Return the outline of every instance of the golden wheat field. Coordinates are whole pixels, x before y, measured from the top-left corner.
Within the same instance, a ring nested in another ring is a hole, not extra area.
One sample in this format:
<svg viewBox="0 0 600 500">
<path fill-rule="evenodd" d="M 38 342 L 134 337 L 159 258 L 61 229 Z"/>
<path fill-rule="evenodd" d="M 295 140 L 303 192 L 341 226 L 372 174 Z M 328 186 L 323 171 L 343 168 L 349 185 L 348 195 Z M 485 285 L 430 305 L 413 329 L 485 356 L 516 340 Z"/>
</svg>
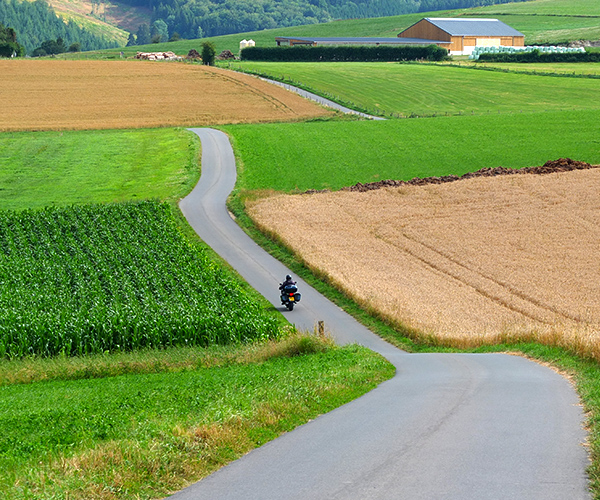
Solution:
<svg viewBox="0 0 600 500">
<path fill-rule="evenodd" d="M 346 191 L 298 195 L 278 195 L 250 203 L 248 209 L 253 219 L 265 230 L 275 234 L 311 267 L 320 271 L 365 307 L 373 309 L 392 322 L 414 329 L 419 335 L 436 337 L 443 344 L 464 347 L 520 339 L 569 346 L 586 355 L 600 355 L 600 168 L 544 175 L 519 175 L 464 180 L 448 184 L 389 188 L 360 193 Z M 280 213 L 294 213 L 294 224 L 281 217 Z"/>
<path fill-rule="evenodd" d="M 2 114 L 0 112 L 0 131 L 82 129 L 136 128 L 167 126 L 199 126 L 232 123 L 287 121 L 325 115 L 331 112 L 292 93 L 253 77 L 221 69 L 194 64 L 147 61 L 75 61 L 53 60 L 0 60 Z"/>
</svg>

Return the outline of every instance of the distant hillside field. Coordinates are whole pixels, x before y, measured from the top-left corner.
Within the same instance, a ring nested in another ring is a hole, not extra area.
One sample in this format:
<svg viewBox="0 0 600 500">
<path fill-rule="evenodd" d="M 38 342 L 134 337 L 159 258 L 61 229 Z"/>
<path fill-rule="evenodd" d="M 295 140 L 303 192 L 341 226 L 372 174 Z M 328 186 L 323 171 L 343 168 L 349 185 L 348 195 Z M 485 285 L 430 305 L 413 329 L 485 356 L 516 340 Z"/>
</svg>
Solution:
<svg viewBox="0 0 600 500">
<path fill-rule="evenodd" d="M 472 9 L 476 12 L 499 13 L 505 14 L 507 13 L 514 14 L 541 15 L 570 16 L 589 16 L 600 17 L 600 3 L 595 0 L 533 0 L 524 2 L 514 2 L 502 5 L 494 5 Z"/>
<path fill-rule="evenodd" d="M 398 2 L 387 0 L 291 0 L 282 1 L 264 0 L 250 2 L 242 0 L 229 0 L 225 2 L 214 0 L 188 0 L 184 2 L 177 0 L 120 0 L 119 4 L 134 7 L 140 6 L 152 10 L 151 22 L 164 22 L 167 32 L 167 38 L 175 32 L 187 39 L 198 37 L 202 34 L 209 37 L 227 34 L 301 25 L 310 25 L 338 19 L 352 19 L 378 17 L 405 14 L 421 11 L 429 11 L 503 3 L 509 0 L 405 0 Z"/>
<path fill-rule="evenodd" d="M 4 103 L 0 117 L 0 131 L 79 129 L 138 128 L 164 126 L 191 126 L 272 121 L 290 121 L 327 115 L 328 111 L 296 95 L 252 77 L 196 64 L 165 64 L 143 61 L 112 61 L 0 60 L 0 71 L 4 84 L 0 89 L 0 100 Z"/>
<path fill-rule="evenodd" d="M 438 10 L 401 15 L 371 18 L 339 20 L 324 23 L 246 31 L 236 34 L 207 37 L 216 44 L 217 51 L 230 50 L 236 54 L 239 50 L 239 42 L 243 39 L 253 39 L 258 46 L 275 46 L 275 36 L 314 36 L 329 37 L 343 36 L 394 37 L 403 30 L 425 17 L 496 17 L 525 34 L 525 44 L 547 44 L 560 43 L 572 40 L 600 40 L 600 4 L 594 0 L 536 0 L 524 2 L 516 2 L 468 9 Z M 171 50 L 184 56 L 192 48 L 199 49 L 202 40 L 195 39 L 183 40 L 177 42 L 128 47 L 123 48 L 126 55 L 133 56 L 137 50 Z M 111 51 L 102 51 L 90 57 L 110 57 Z"/>
<path fill-rule="evenodd" d="M 72 17 L 77 22 L 83 22 L 84 18 L 89 22 L 93 22 L 103 27 L 107 30 L 114 30 L 123 40 L 124 44 L 127 40 L 127 35 L 126 31 L 135 31 L 143 23 L 150 23 L 152 11 L 146 7 L 142 6 L 133 7 L 118 1 L 112 0 L 109 2 L 93 2 L 90 0 L 49 0 L 48 2 L 55 10 L 60 15 L 66 18 Z"/>
<path fill-rule="evenodd" d="M 563 44 L 573 40 L 588 40 L 595 41 L 600 40 L 600 16 L 580 16 L 571 15 L 563 16 L 559 15 L 511 14 L 498 15 L 493 12 L 480 14 L 486 17 L 495 17 L 525 34 L 525 45 L 548 44 Z"/>
<path fill-rule="evenodd" d="M 231 50 L 234 54 L 239 54 L 239 44 L 242 39 L 251 39 L 255 41 L 257 46 L 275 46 L 275 36 L 336 36 L 395 37 L 401 31 L 423 18 L 423 13 L 377 18 L 342 20 L 338 20 L 325 23 L 270 29 L 196 39 L 182 40 L 174 42 L 152 44 L 141 46 L 134 46 L 124 47 L 118 50 L 97 51 L 85 54 L 65 54 L 60 57 L 88 57 L 92 58 L 101 57 L 116 57 L 122 50 L 126 57 L 133 57 L 139 50 L 156 51 L 165 51 L 170 50 L 181 55 L 186 55 L 191 48 L 200 51 L 201 43 L 206 40 L 215 43 L 218 54 L 224 50 Z M 451 14 L 447 12 L 430 13 L 439 16 Z"/>
<path fill-rule="evenodd" d="M 92 34 L 123 46 L 128 42 L 128 31 L 135 31 L 143 23 L 150 23 L 152 11 L 145 6 L 132 7 L 117 1 L 103 2 L 88 0 L 48 0 L 48 4 L 60 18 L 66 22 L 72 23 Z M 46 37 L 42 41 L 49 38 L 50 34 Z M 31 2 L 36 0 L 27 0 Z"/>
</svg>

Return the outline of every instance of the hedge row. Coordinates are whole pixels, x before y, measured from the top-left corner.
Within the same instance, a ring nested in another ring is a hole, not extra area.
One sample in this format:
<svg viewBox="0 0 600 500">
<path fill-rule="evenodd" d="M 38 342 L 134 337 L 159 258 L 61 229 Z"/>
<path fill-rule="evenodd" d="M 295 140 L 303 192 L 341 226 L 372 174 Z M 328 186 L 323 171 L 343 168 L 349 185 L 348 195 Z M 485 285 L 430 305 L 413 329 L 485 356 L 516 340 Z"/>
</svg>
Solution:
<svg viewBox="0 0 600 500">
<path fill-rule="evenodd" d="M 529 52 L 507 53 L 484 53 L 479 55 L 479 61 L 492 62 L 524 62 L 528 63 L 543 62 L 547 63 L 562 62 L 600 62 L 600 53 L 596 52 L 583 52 L 562 53 L 558 52 L 552 53 L 543 53 L 536 49 Z"/>
<path fill-rule="evenodd" d="M 440 61 L 447 57 L 449 51 L 436 45 L 420 46 L 384 46 L 320 46 L 308 47 L 304 46 L 282 47 L 249 47 L 242 50 L 241 55 L 241 60 L 288 62 L 314 62 L 318 61 L 331 62 L 348 62 L 391 61 L 426 60 L 433 61 Z"/>
</svg>

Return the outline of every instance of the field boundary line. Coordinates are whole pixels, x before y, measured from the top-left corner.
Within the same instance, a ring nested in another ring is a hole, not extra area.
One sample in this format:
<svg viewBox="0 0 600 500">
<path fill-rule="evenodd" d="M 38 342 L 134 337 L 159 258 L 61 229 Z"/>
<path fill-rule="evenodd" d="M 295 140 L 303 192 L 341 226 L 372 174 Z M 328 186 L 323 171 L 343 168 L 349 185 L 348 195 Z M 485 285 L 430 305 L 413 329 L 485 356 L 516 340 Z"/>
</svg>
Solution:
<svg viewBox="0 0 600 500">
<path fill-rule="evenodd" d="M 577 323 L 582 323 L 586 322 L 582 318 L 560 310 L 556 308 L 543 303 L 539 300 L 524 293 L 503 281 L 467 266 L 455 258 L 416 238 L 403 233 L 403 236 L 425 247 L 453 263 L 469 272 L 480 276 L 485 279 L 490 281 L 501 287 L 511 294 L 526 302 L 528 302 L 537 307 Z"/>
<path fill-rule="evenodd" d="M 518 294 L 498 281 L 472 269 L 415 238 L 410 236 L 403 231 L 401 236 L 405 241 L 429 251 L 440 257 L 448 263 L 457 266 L 472 275 L 478 276 L 482 279 L 489 282 L 490 289 L 475 283 L 466 276 L 461 276 L 459 272 L 454 272 L 442 263 L 436 263 L 433 259 L 429 259 L 416 249 L 411 249 L 409 245 L 403 245 L 394 242 L 384 235 L 378 234 L 377 237 L 402 251 L 431 269 L 461 283 L 496 304 L 536 322 L 548 325 L 553 323 L 552 318 L 544 318 L 544 312 L 562 316 L 572 321 L 579 321 L 564 315 L 541 304 L 537 304 L 524 295 Z M 530 311 L 522 305 L 510 303 L 511 299 L 517 301 L 522 301 L 541 310 L 536 312 Z M 492 288 L 498 288 L 507 293 L 507 297 L 503 298 L 497 289 L 495 292 Z"/>
</svg>

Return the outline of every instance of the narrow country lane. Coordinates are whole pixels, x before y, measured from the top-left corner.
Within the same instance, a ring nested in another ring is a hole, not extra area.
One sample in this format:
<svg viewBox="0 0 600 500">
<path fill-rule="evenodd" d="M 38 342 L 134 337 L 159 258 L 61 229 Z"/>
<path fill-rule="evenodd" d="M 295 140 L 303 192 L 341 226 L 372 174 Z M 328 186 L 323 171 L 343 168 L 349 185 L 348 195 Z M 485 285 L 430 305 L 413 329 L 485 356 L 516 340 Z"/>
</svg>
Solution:
<svg viewBox="0 0 600 500">
<path fill-rule="evenodd" d="M 397 368 L 396 376 L 360 398 L 310 422 L 253 451 L 201 481 L 169 497 L 175 500 L 270 500 L 309 499 L 504 500 L 590 500 L 585 470 L 588 464 L 582 411 L 576 394 L 568 381 L 550 369 L 519 357 L 499 354 L 406 354 L 380 339 L 299 279 L 302 301 L 291 313 L 280 306 L 277 286 L 288 270 L 259 247 L 234 223 L 224 204 L 236 180 L 235 158 L 226 135 L 213 129 L 192 129 L 202 140 L 202 176 L 195 190 L 179 204 L 184 214 L 201 238 L 298 327 L 311 330 L 320 319 L 340 344 L 356 342 L 383 354 Z"/>
</svg>

